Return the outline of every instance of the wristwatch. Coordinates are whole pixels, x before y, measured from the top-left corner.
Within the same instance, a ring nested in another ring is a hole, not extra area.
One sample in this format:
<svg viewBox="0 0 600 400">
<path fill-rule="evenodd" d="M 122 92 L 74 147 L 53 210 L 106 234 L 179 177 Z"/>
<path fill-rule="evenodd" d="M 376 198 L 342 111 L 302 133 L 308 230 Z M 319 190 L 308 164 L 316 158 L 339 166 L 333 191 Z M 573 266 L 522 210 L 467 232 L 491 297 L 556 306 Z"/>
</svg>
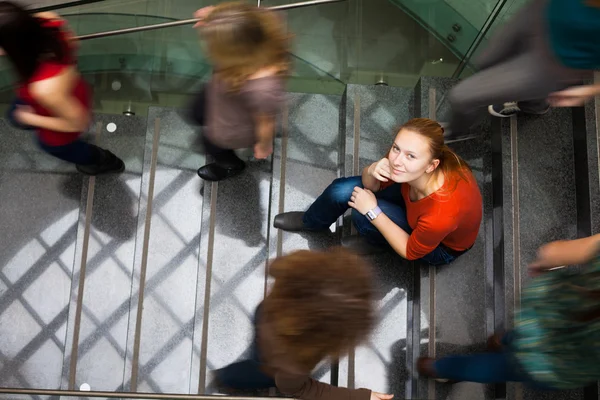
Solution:
<svg viewBox="0 0 600 400">
<path fill-rule="evenodd" d="M 376 206 L 375 208 L 367 212 L 365 215 L 370 221 L 373 221 L 378 215 L 382 213 L 382 211 L 379 206 Z"/>
</svg>

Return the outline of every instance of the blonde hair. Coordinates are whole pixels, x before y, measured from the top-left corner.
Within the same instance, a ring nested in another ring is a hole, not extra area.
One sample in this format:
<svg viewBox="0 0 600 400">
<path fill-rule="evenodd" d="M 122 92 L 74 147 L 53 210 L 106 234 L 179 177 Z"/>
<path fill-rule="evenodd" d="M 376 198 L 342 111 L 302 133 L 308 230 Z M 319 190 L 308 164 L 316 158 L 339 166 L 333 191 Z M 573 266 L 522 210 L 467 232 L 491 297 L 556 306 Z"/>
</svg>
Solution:
<svg viewBox="0 0 600 400">
<path fill-rule="evenodd" d="M 229 85 L 232 91 L 236 91 L 254 74 L 261 69 L 267 67 L 275 67 L 281 75 L 286 75 L 290 67 L 289 54 L 290 38 L 282 19 L 272 11 L 255 7 L 241 2 L 228 2 L 217 5 L 205 19 L 204 23 L 201 27 L 201 33 L 206 45 L 207 55 L 215 65 L 215 74 Z"/>
</svg>

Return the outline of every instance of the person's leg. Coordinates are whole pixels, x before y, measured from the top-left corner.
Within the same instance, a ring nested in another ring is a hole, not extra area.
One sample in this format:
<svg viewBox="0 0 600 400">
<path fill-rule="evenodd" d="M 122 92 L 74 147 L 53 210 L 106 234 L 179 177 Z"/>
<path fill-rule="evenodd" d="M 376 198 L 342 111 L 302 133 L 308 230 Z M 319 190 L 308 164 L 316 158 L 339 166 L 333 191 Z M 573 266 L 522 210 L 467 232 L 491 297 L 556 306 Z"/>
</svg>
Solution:
<svg viewBox="0 0 600 400">
<path fill-rule="evenodd" d="M 39 141 L 40 148 L 49 154 L 55 157 L 68 162 L 80 165 L 98 165 L 103 163 L 105 158 L 104 154 L 104 150 L 98 147 L 79 139 L 66 145 L 56 146 L 49 146 Z"/>
<path fill-rule="evenodd" d="M 533 31 L 531 29 L 531 20 L 534 13 L 539 11 L 539 0 L 535 0 L 525 5 L 495 32 L 484 48 L 474 61 L 474 65 L 480 70 L 485 69 L 502 62 L 515 56 L 524 50 Z"/>
<path fill-rule="evenodd" d="M 49 154 L 62 160 L 76 164 L 76 167 L 79 172 L 89 175 L 95 175 L 107 173 L 119 173 L 124 171 L 125 167 L 124 162 L 110 151 L 101 148 L 97 146 L 79 139 L 63 146 L 52 146 L 39 142 L 40 148 Z"/>
<path fill-rule="evenodd" d="M 218 181 L 235 176 L 242 172 L 245 168 L 245 163 L 237 156 L 233 150 L 220 148 L 214 144 L 204 135 L 202 137 L 205 153 L 213 158 L 215 162 L 207 164 L 199 168 L 197 172 L 202 179 L 209 181 Z"/>
<path fill-rule="evenodd" d="M 206 92 L 206 87 L 204 86 L 196 95 L 193 99 L 189 110 L 188 117 L 191 121 L 201 126 L 205 126 L 206 104 L 206 98 L 205 100 Z"/>
<path fill-rule="evenodd" d="M 261 316 L 262 305 L 258 305 L 253 318 L 254 332 L 254 338 L 251 346 L 250 355 L 251 359 L 231 364 L 217 371 L 216 372 L 217 378 L 221 384 L 233 389 L 260 389 L 274 387 L 276 386 L 274 379 L 261 371 L 261 358 L 257 341 L 256 332 Z"/>
<path fill-rule="evenodd" d="M 463 381 L 483 383 L 524 382 L 529 381 L 529 378 L 521 373 L 511 361 L 509 353 L 505 352 L 498 353 L 483 353 L 467 355 L 453 355 L 444 357 L 437 360 L 433 363 L 433 371 L 436 378 L 458 381 Z"/>
<path fill-rule="evenodd" d="M 536 52 L 525 52 L 517 56 L 479 72 L 456 86 L 450 93 L 449 97 L 452 109 L 452 113 L 449 130 L 453 134 L 467 131 L 490 104 L 501 104 L 514 101 L 524 101 L 540 99 L 545 99 L 549 93 L 564 87 L 564 83 L 553 74 L 551 69 L 544 65 L 544 61 Z"/>
<path fill-rule="evenodd" d="M 440 245 L 440 246 L 436 247 L 433 251 L 426 255 L 421 258 L 421 260 L 428 262 L 430 265 L 437 266 L 448 264 L 455 260 L 456 257 L 449 253 L 444 247 Z"/>
<path fill-rule="evenodd" d="M 262 389 L 276 386 L 273 379 L 262 372 L 260 368 L 261 364 L 253 360 L 247 360 L 231 364 L 215 372 L 219 383 L 229 388 L 236 389 Z"/>
<path fill-rule="evenodd" d="M 227 169 L 236 169 L 243 168 L 246 164 L 236 155 L 234 150 L 221 148 L 213 144 L 210 140 L 203 136 L 203 143 L 206 153 L 213 157 L 215 164 L 222 168 Z"/>
<path fill-rule="evenodd" d="M 362 187 L 362 179 L 359 175 L 355 177 L 341 178 L 335 179 L 313 203 L 303 215 L 302 220 L 304 227 L 309 230 L 324 230 L 328 228 L 349 208 L 348 203 L 355 186 Z"/>
</svg>

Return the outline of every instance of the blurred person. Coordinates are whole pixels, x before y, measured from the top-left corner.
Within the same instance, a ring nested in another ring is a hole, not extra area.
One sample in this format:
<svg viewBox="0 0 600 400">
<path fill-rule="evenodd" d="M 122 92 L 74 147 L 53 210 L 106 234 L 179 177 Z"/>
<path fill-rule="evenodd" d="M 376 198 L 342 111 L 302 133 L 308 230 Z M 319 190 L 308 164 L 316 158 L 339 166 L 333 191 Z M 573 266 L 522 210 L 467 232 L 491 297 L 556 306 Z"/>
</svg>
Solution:
<svg viewBox="0 0 600 400">
<path fill-rule="evenodd" d="M 547 390 L 580 388 L 600 380 L 600 266 L 600 234 L 582 239 L 553 242 L 540 247 L 537 258 L 530 266 L 530 271 L 534 278 L 522 293 L 520 312 L 515 320 L 514 329 L 503 335 L 492 336 L 488 341 L 488 353 L 447 356 L 439 359 L 421 358 L 417 364 L 418 371 L 423 376 L 441 380 L 478 382 L 483 383 L 522 382 L 534 388 Z M 561 268 L 566 265 L 577 265 L 585 264 L 579 271 Z"/>
<path fill-rule="evenodd" d="M 0 47 L 2 52 L 8 59 L 16 72 L 18 83 L 17 93 L 18 97 L 10 108 L 8 114 L 9 121 L 18 128 L 36 130 L 39 145 L 45 152 L 59 159 L 76 164 L 77 170 L 88 175 L 122 172 L 125 167 L 123 161 L 109 151 L 88 143 L 80 139 L 81 133 L 87 129 L 90 123 L 92 102 L 91 91 L 78 72 L 76 64 L 75 44 L 64 20 L 54 13 L 43 13 L 32 15 L 20 6 L 9 1 L 0 1 Z"/>
<path fill-rule="evenodd" d="M 482 217 L 482 199 L 478 185 L 467 163 L 444 144 L 443 129 L 438 122 L 424 118 L 415 118 L 404 124 L 399 130 L 387 156 L 363 169 L 362 176 L 339 178 L 333 181 L 305 212 L 288 212 L 277 215 L 274 220 L 274 227 L 289 231 L 314 231 L 327 230 L 348 208 L 352 208 L 352 221 L 358 232 L 358 237 L 344 239 L 343 244 L 362 254 L 369 254 L 389 247 L 402 257 L 411 260 L 421 259 L 433 265 L 447 264 L 466 252 L 472 247 L 477 237 Z"/>
<path fill-rule="evenodd" d="M 275 280 L 270 292 L 256 311 L 254 316 L 255 336 L 252 346 L 250 359 L 232 364 L 215 372 L 217 383 L 231 389 L 256 389 L 277 387 L 284 395 L 307 400 L 375 400 L 392 399 L 393 395 L 381 394 L 365 389 L 351 389 L 333 386 L 311 378 L 310 374 L 320 362 L 341 357 L 366 340 L 374 325 L 376 309 L 372 274 L 369 265 L 358 256 L 342 248 L 335 248 L 322 252 L 303 250 L 275 259 L 269 266 L 269 273 Z"/>
<path fill-rule="evenodd" d="M 218 181 L 237 175 L 244 170 L 245 164 L 233 150 L 253 147 L 255 159 L 265 159 L 272 153 L 277 117 L 285 100 L 285 86 L 290 67 L 289 52 L 290 40 L 282 19 L 272 11 L 243 3 L 233 2 L 199 9 L 194 16 L 202 20 L 197 24 L 205 53 L 214 70 L 211 79 L 197 96 L 192 106 L 192 119 L 198 124 L 204 126 L 202 137 L 206 153 L 212 156 L 214 162 L 201 167 L 197 173 L 203 180 Z"/>
<path fill-rule="evenodd" d="M 592 70 L 600 68 L 600 43 L 597 38 L 600 33 L 600 0 L 534 0 L 522 8 L 503 26 L 496 32 L 474 64 L 478 71 L 454 87 L 450 93 L 451 114 L 448 129 L 450 136 L 461 136 L 473 125 L 486 107 L 491 114 L 498 117 L 509 117 L 519 112 L 534 114 L 545 114 L 550 106 L 569 107 L 582 105 L 586 100 L 600 93 L 600 85 L 589 85 L 581 86 L 584 80 L 592 78 Z"/>
</svg>

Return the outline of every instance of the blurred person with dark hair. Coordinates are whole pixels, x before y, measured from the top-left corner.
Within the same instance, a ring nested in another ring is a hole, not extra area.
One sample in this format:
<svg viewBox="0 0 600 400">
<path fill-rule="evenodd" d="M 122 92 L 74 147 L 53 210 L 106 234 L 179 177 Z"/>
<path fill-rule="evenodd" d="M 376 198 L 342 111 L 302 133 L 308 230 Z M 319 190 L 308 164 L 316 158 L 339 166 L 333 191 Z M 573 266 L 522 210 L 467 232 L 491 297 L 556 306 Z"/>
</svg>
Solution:
<svg viewBox="0 0 600 400">
<path fill-rule="evenodd" d="M 119 173 L 125 170 L 124 162 L 111 152 L 80 139 L 81 134 L 87 129 L 92 117 L 92 102 L 91 89 L 81 76 L 76 66 L 76 43 L 65 21 L 56 14 L 48 12 L 33 15 L 17 4 L 7 1 L 0 1 L 0 49 L 13 66 L 18 81 L 17 98 L 8 111 L 8 119 L 16 128 L 36 130 L 38 142 L 41 149 L 52 156 L 74 164 L 79 172 L 90 175 L 106 173 Z"/>
<path fill-rule="evenodd" d="M 372 272 L 369 265 L 358 256 L 342 248 L 336 248 L 323 252 L 303 250 L 275 259 L 269 267 L 269 273 L 275 280 L 270 292 L 254 314 L 255 338 L 252 346 L 251 359 L 235 363 L 215 372 L 218 384 L 233 389 L 259 389 L 276 387 L 285 395 L 308 400 L 368 400 L 391 399 L 393 395 L 381 394 L 365 389 L 351 389 L 338 387 L 320 382 L 310 377 L 310 373 L 320 362 L 341 357 L 367 338 L 375 322 L 375 303 Z"/>
<path fill-rule="evenodd" d="M 488 339 L 488 352 L 468 355 L 451 355 L 436 360 L 431 358 L 419 358 L 417 366 L 420 375 L 444 381 L 466 381 L 483 383 L 522 382 L 534 388 L 550 390 L 581 388 L 600 380 L 600 269 L 600 234 L 582 239 L 553 242 L 540 247 L 537 258 L 530 266 L 530 273 L 535 277 L 522 293 L 520 312 L 515 320 L 514 329 L 503 335 L 494 335 Z M 567 265 L 584 265 L 579 271 L 561 267 Z"/>
</svg>

